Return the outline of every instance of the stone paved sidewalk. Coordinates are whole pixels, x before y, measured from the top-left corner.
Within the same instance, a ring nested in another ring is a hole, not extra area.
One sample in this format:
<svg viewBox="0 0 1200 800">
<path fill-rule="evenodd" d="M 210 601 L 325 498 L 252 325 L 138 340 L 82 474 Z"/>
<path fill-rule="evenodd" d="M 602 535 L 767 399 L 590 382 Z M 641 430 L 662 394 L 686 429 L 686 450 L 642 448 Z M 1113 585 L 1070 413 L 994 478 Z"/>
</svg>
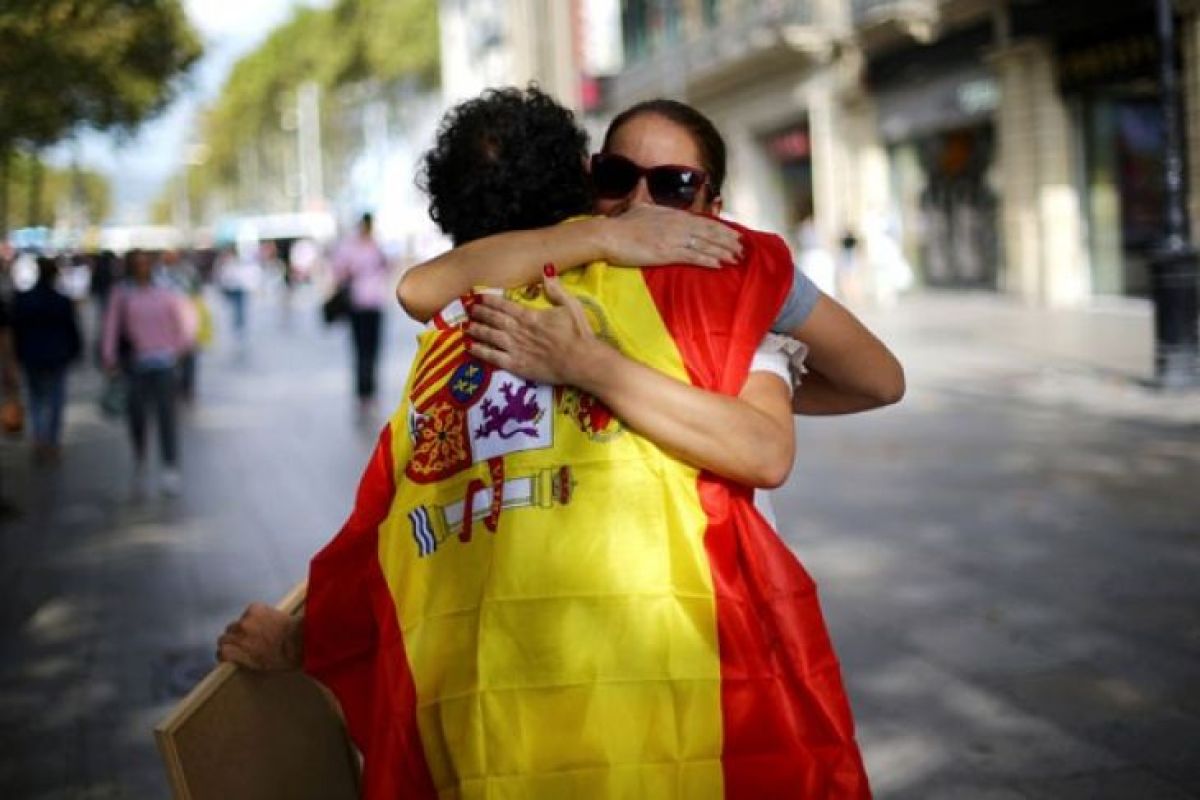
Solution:
<svg viewBox="0 0 1200 800">
<path fill-rule="evenodd" d="M 799 454 L 793 477 L 775 498 L 782 533 L 817 580 L 856 710 L 867 765 L 879 798 L 1200 798 L 1200 398 L 1158 395 L 1137 383 L 1150 372 L 1149 316 L 1137 304 L 1099 312 L 1048 312 L 1022 308 L 991 297 L 926 296 L 865 315 L 906 361 L 910 395 L 896 408 L 851 418 L 797 420 Z M 33 469 L 19 443 L 0 443 L 4 490 L 25 512 L 0 528 L 0 798 L 158 798 L 167 792 L 149 729 L 209 666 L 215 635 L 250 600 L 281 596 L 345 515 L 374 433 L 353 422 L 346 332 L 320 330 L 309 297 L 286 329 L 269 301 L 256 306 L 254 346 L 243 361 L 222 343 L 204 359 L 199 402 L 184 419 L 185 496 L 132 502 L 127 494 L 129 459 L 120 430 L 94 411 L 95 378 L 85 370 L 75 377 L 66 459 L 57 469 Z M 411 327 L 391 318 L 384 397 L 396 399 L 411 351 Z"/>
<path fill-rule="evenodd" d="M 778 505 L 783 533 L 819 581 L 854 701 L 867 762 L 878 796 L 893 798 L 1176 798 L 1200 796 L 1200 444 L 1200 395 L 1163 395 L 1143 385 L 1153 366 L 1149 309 L 1136 303 L 1086 312 L 1028 309 L 991 297 L 927 296 L 866 316 L 905 360 L 911 389 L 903 405 L 857 418 L 798 421 L 798 465 Z"/>
</svg>

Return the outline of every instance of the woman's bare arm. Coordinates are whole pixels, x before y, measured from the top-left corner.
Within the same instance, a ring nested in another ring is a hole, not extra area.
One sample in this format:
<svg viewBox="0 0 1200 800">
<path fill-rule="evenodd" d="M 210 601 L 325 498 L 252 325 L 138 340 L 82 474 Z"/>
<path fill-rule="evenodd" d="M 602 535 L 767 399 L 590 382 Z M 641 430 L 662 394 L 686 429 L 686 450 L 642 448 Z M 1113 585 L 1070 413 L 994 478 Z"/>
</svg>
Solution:
<svg viewBox="0 0 1200 800">
<path fill-rule="evenodd" d="M 904 396 L 906 386 L 903 368 L 892 352 L 859 321 L 857 317 L 832 298 L 822 294 L 808 319 L 788 334 L 808 345 L 809 351 L 806 363 L 809 373 L 792 401 L 795 413 L 809 415 L 828 415 L 860 412 L 896 403 Z"/>
<path fill-rule="evenodd" d="M 708 470 L 736 482 L 757 488 L 775 488 L 782 485 L 790 474 L 795 454 L 791 395 L 786 382 L 771 373 L 751 373 L 738 398 L 707 391 L 675 379 L 627 357 L 609 345 L 595 339 L 592 354 L 581 358 L 585 368 L 571 384 L 598 397 L 624 422 L 670 454 L 691 465 Z"/>
<path fill-rule="evenodd" d="M 726 396 L 684 383 L 627 357 L 592 334 L 579 303 L 554 280 L 546 280 L 547 294 L 559 307 L 539 312 L 495 296 L 484 296 L 473 309 L 469 332 L 473 340 L 472 351 L 487 361 L 522 376 L 540 382 L 575 386 L 599 398 L 627 425 L 684 462 L 752 487 L 773 488 L 782 484 L 790 472 L 794 456 L 791 400 L 788 385 L 774 374 L 752 373 L 739 397 Z"/>
<path fill-rule="evenodd" d="M 480 286 L 518 287 L 539 280 L 543 263 L 552 263 L 562 270 L 601 260 L 624 266 L 651 266 L 682 263 L 715 268 L 740 256 L 739 235 L 732 229 L 712 219 L 669 208 L 639 204 L 617 217 L 593 217 L 547 228 L 503 233 L 468 243 L 406 270 L 397 287 L 397 299 L 408 315 L 423 323 L 453 300 Z"/>
</svg>

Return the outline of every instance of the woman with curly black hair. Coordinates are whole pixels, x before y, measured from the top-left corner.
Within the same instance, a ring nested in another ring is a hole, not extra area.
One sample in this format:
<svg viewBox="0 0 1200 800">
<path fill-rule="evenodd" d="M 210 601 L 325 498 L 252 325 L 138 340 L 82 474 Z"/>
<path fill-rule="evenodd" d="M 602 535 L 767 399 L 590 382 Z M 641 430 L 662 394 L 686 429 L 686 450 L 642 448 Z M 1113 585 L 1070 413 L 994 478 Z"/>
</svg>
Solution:
<svg viewBox="0 0 1200 800">
<path fill-rule="evenodd" d="M 425 155 L 420 183 L 430 199 L 430 217 L 458 245 L 509 231 L 544 227 L 574 215 L 590 213 L 593 203 L 584 168 L 588 136 L 575 125 L 572 114 L 538 89 L 519 90 L 513 88 L 493 90 L 448 110 L 440 125 L 434 147 Z"/>
<path fill-rule="evenodd" d="M 617 218 L 580 220 L 558 229 L 524 232 L 525 258 L 569 254 L 609 241 L 613 254 L 668 252 L 674 247 L 700 252 L 691 263 L 727 262 L 722 270 L 672 266 L 640 271 L 593 263 L 558 280 L 547 266 L 545 284 L 509 292 L 508 299 L 471 295 L 437 312 L 422 339 L 401 407 L 384 430 L 346 526 L 312 562 L 305 619 L 299 623 L 261 606 L 253 606 L 221 639 L 221 657 L 261 668 L 302 666 L 335 693 L 365 757 L 364 796 L 681 797 L 864 797 L 867 791 L 848 708 L 811 580 L 751 504 L 751 485 L 777 485 L 789 470 L 794 446 L 789 380 L 755 366 L 755 351 L 788 294 L 792 265 L 785 245 L 776 237 L 700 216 L 641 204 Z M 425 177 L 440 224 L 461 246 L 458 256 L 508 224 L 548 225 L 578 213 L 576 188 L 587 188 L 581 136 L 571 116 L 535 90 L 493 92 L 456 110 L 431 151 Z M 546 309 L 534 319 L 556 341 L 583 341 L 592 372 L 610 373 L 631 397 L 658 385 L 638 409 L 625 397 L 525 380 L 480 360 L 505 361 L 520 348 L 513 325 L 531 304 Z M 709 176 L 691 152 L 654 175 L 654 194 L 674 200 L 707 192 Z M 565 141 L 573 157 L 528 158 L 531 142 Z M 502 174 L 511 182 L 501 203 L 479 194 Z M 519 277 L 505 265 L 495 286 Z M 655 242 L 683 233 L 687 245 Z M 645 171 L 635 174 L 635 191 L 645 191 Z M 582 247 L 562 241 L 593 238 Z"/>
</svg>

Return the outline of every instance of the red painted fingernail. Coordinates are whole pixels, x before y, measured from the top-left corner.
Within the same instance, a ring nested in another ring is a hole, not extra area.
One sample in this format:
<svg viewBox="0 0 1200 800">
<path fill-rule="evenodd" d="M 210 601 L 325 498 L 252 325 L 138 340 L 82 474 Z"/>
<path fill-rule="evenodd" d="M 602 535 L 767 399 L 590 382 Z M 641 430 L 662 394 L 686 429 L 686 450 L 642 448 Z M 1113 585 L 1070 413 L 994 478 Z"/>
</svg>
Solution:
<svg viewBox="0 0 1200 800">
<path fill-rule="evenodd" d="M 556 277 L 556 270 L 555 266 L 551 263 L 546 263 L 543 268 L 544 276 L 548 278 Z"/>
</svg>

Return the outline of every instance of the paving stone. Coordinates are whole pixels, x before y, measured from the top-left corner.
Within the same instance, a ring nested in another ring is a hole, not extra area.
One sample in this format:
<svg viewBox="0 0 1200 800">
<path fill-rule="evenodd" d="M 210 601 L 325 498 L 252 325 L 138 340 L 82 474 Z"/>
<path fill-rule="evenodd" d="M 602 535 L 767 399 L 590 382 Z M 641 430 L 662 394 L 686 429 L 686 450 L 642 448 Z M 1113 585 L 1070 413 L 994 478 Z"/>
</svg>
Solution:
<svg viewBox="0 0 1200 800">
<path fill-rule="evenodd" d="M 1130 769 L 1121 771 L 1093 773 L 1032 782 L 1021 782 L 1020 788 L 1030 800 L 1133 800 L 1186 800 L 1195 796 L 1147 771 L 1139 769 Z"/>
</svg>

